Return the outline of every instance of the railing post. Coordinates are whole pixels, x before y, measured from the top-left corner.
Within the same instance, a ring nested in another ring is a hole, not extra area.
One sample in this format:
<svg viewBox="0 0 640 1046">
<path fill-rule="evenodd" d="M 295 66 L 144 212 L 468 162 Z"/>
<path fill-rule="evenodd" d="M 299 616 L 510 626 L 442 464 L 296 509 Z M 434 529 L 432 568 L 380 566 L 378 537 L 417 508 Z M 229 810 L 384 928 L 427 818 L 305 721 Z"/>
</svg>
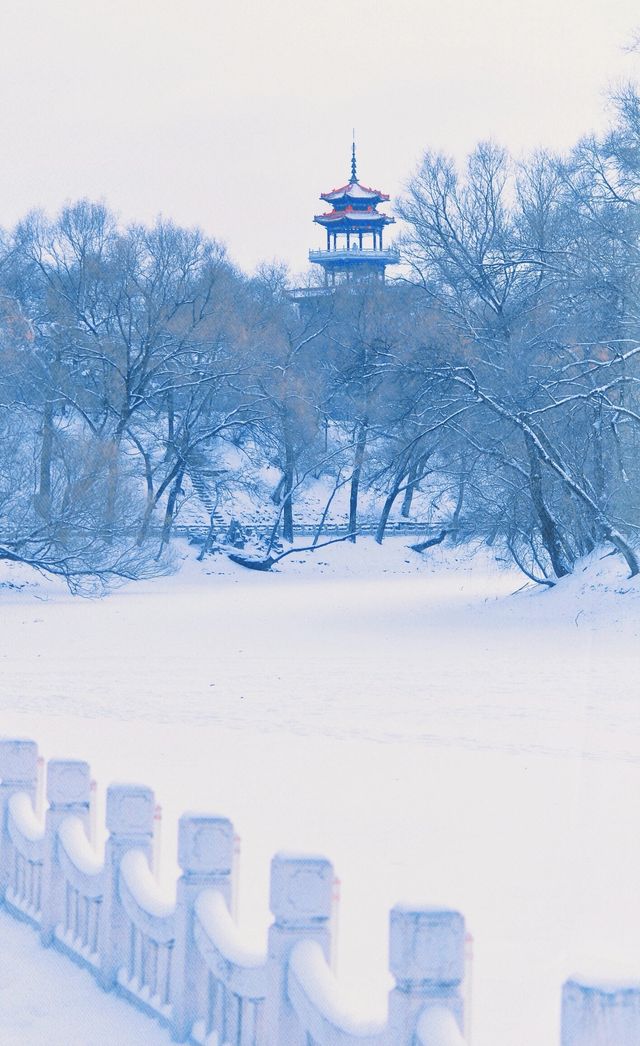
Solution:
<svg viewBox="0 0 640 1046">
<path fill-rule="evenodd" d="M 106 824 L 109 835 L 105 849 L 104 878 L 104 890 L 100 916 L 99 950 L 100 956 L 100 983 L 105 990 L 110 990 L 116 982 L 117 974 L 125 953 L 126 918 L 119 898 L 119 876 L 121 859 L 128 850 L 141 849 L 150 860 L 151 855 L 154 811 L 155 807 L 153 791 L 147 787 L 131 785 L 112 785 L 107 789 Z"/>
<path fill-rule="evenodd" d="M 601 984 L 571 979 L 564 984 L 562 998 L 562 1046 L 636 1046 L 640 1041 L 640 983 L 626 984 L 605 983 Z"/>
<path fill-rule="evenodd" d="M 9 877 L 7 823 L 9 798 L 16 792 L 27 792 L 35 802 L 37 783 L 37 766 L 38 752 L 36 742 L 25 739 L 4 739 L 0 740 L 0 901 L 4 899 Z"/>
<path fill-rule="evenodd" d="M 172 1039 L 177 1042 L 184 1042 L 188 1040 L 195 1022 L 206 1015 L 206 970 L 198 952 L 193 933 L 194 906 L 197 896 L 203 889 L 212 888 L 220 891 L 228 905 L 231 906 L 234 847 L 234 832 L 232 823 L 225 818 L 184 814 L 179 820 L 178 841 L 178 860 L 183 873 L 177 884 L 174 952 L 172 966 L 171 998 L 172 1006 Z"/>
<path fill-rule="evenodd" d="M 266 1046 L 302 1046 L 306 1041 L 300 1032 L 295 1014 L 289 1002 L 287 988 L 288 963 L 291 950 L 298 941 L 305 939 L 315 940 L 321 945 L 328 962 L 330 955 L 330 925 L 334 876 L 333 869 L 329 861 L 320 857 L 290 857 L 276 854 L 271 863 L 270 907 L 275 920 L 269 930 L 268 947 L 267 991 L 265 1011 Z"/>
<path fill-rule="evenodd" d="M 89 824 L 90 774 L 88 763 L 74 760 L 51 760 L 48 764 L 46 778 L 46 793 L 48 805 L 45 815 L 45 829 L 41 892 L 41 920 L 40 935 L 42 944 L 47 947 L 52 943 L 56 926 L 60 920 L 64 901 L 62 890 L 62 878 L 59 872 L 58 855 L 58 829 L 65 816 L 72 815 L 80 817 L 87 829 Z"/>
<path fill-rule="evenodd" d="M 461 1028 L 463 1021 L 463 1002 L 460 989 L 464 977 L 465 957 L 465 926 L 463 917 L 458 912 L 445 909 L 428 909 L 414 910 L 397 905 L 390 913 L 390 970 L 396 981 L 396 987 L 391 991 L 389 999 L 389 1041 L 396 1046 L 410 1046 L 413 1042 L 419 1015 L 427 1005 L 444 1006 L 454 1014 Z"/>
</svg>

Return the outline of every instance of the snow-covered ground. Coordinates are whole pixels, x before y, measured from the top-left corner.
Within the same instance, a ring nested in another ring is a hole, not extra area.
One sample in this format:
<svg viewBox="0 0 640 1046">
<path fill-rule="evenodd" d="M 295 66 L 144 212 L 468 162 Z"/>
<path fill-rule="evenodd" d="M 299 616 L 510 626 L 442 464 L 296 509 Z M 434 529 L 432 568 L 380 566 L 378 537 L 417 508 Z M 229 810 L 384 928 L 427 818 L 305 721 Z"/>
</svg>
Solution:
<svg viewBox="0 0 640 1046">
<path fill-rule="evenodd" d="M 5 568 L 5 579 L 25 588 L 0 588 L 0 683 L 3 733 L 37 738 L 45 755 L 88 758 L 101 786 L 115 779 L 137 780 L 153 785 L 164 808 L 163 851 L 165 875 L 171 877 L 175 819 L 184 809 L 203 808 L 229 815 L 242 838 L 240 924 L 260 937 L 267 924 L 268 863 L 277 848 L 324 852 L 342 880 L 338 972 L 354 996 L 377 1016 L 385 1004 L 387 912 L 397 900 L 452 904 L 464 912 L 474 937 L 473 1046 L 554 1046 L 559 1041 L 560 983 L 577 968 L 640 975 L 640 684 L 637 676 L 640 585 L 626 580 L 622 561 L 600 553 L 554 590 L 520 590 L 523 578 L 482 556 L 438 548 L 421 558 L 392 538 L 381 549 L 370 540 L 290 557 L 276 574 L 252 574 L 217 557 L 200 566 L 190 557 L 175 576 L 128 586 L 99 601 L 72 598 L 55 586 Z M 133 1034 L 120 1042 L 156 1041 Z"/>
<path fill-rule="evenodd" d="M 57 952 L 41 948 L 36 934 L 27 926 L 0 910 L 0 1041 L 3 1046 L 143 1046 L 168 1046 L 170 1039 L 168 1032 L 125 1004 L 120 998 L 102 992 L 88 972 L 79 968 Z"/>
</svg>

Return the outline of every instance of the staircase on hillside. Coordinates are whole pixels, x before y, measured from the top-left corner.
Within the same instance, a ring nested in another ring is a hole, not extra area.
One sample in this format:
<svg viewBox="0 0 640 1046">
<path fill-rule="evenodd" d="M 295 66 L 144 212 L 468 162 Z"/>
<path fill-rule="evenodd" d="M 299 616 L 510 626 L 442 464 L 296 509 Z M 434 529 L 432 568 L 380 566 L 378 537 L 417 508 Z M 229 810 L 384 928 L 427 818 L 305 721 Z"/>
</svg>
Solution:
<svg viewBox="0 0 640 1046">
<path fill-rule="evenodd" d="M 187 471 L 194 491 L 209 514 L 211 525 L 221 527 L 225 526 L 225 521 L 218 507 L 217 479 L 225 470 L 214 469 L 207 465 L 205 459 L 189 460 Z"/>
</svg>

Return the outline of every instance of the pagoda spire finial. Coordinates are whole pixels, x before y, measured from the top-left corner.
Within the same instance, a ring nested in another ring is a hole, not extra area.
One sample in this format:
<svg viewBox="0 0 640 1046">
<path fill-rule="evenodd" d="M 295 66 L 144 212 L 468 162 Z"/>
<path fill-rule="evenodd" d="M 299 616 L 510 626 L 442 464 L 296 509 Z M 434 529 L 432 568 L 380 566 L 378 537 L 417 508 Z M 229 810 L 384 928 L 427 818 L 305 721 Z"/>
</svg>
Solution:
<svg viewBox="0 0 640 1046">
<path fill-rule="evenodd" d="M 353 131 L 352 151 L 351 164 L 351 182 L 353 183 L 357 182 L 356 161 L 355 131 Z"/>
</svg>

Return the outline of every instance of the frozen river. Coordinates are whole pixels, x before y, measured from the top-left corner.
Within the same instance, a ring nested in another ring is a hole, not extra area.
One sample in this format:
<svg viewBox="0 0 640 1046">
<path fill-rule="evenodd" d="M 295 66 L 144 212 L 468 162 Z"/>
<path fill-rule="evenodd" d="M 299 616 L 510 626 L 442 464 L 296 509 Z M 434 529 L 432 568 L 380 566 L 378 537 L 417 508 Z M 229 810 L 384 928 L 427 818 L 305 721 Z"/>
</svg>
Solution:
<svg viewBox="0 0 640 1046">
<path fill-rule="evenodd" d="M 322 852 L 332 860 L 342 881 L 338 975 L 374 1016 L 385 1008 L 387 911 L 398 899 L 445 903 L 463 910 L 474 938 L 472 1046 L 556 1046 L 561 982 L 578 968 L 640 974 L 640 832 L 640 685 L 638 681 L 640 600 L 615 559 L 597 560 L 557 590 L 514 593 L 523 580 L 490 564 L 440 554 L 421 564 L 396 541 L 381 548 L 336 546 L 270 576 L 190 563 L 176 576 L 129 587 L 100 601 L 74 599 L 45 586 L 0 592 L 2 733 L 32 735 L 46 755 L 88 758 L 101 785 L 122 778 L 152 784 L 164 809 L 163 852 L 166 878 L 171 878 L 174 818 L 185 809 L 206 809 L 229 815 L 243 839 L 239 921 L 259 938 L 267 924 L 268 859 L 279 848 Z"/>
</svg>

